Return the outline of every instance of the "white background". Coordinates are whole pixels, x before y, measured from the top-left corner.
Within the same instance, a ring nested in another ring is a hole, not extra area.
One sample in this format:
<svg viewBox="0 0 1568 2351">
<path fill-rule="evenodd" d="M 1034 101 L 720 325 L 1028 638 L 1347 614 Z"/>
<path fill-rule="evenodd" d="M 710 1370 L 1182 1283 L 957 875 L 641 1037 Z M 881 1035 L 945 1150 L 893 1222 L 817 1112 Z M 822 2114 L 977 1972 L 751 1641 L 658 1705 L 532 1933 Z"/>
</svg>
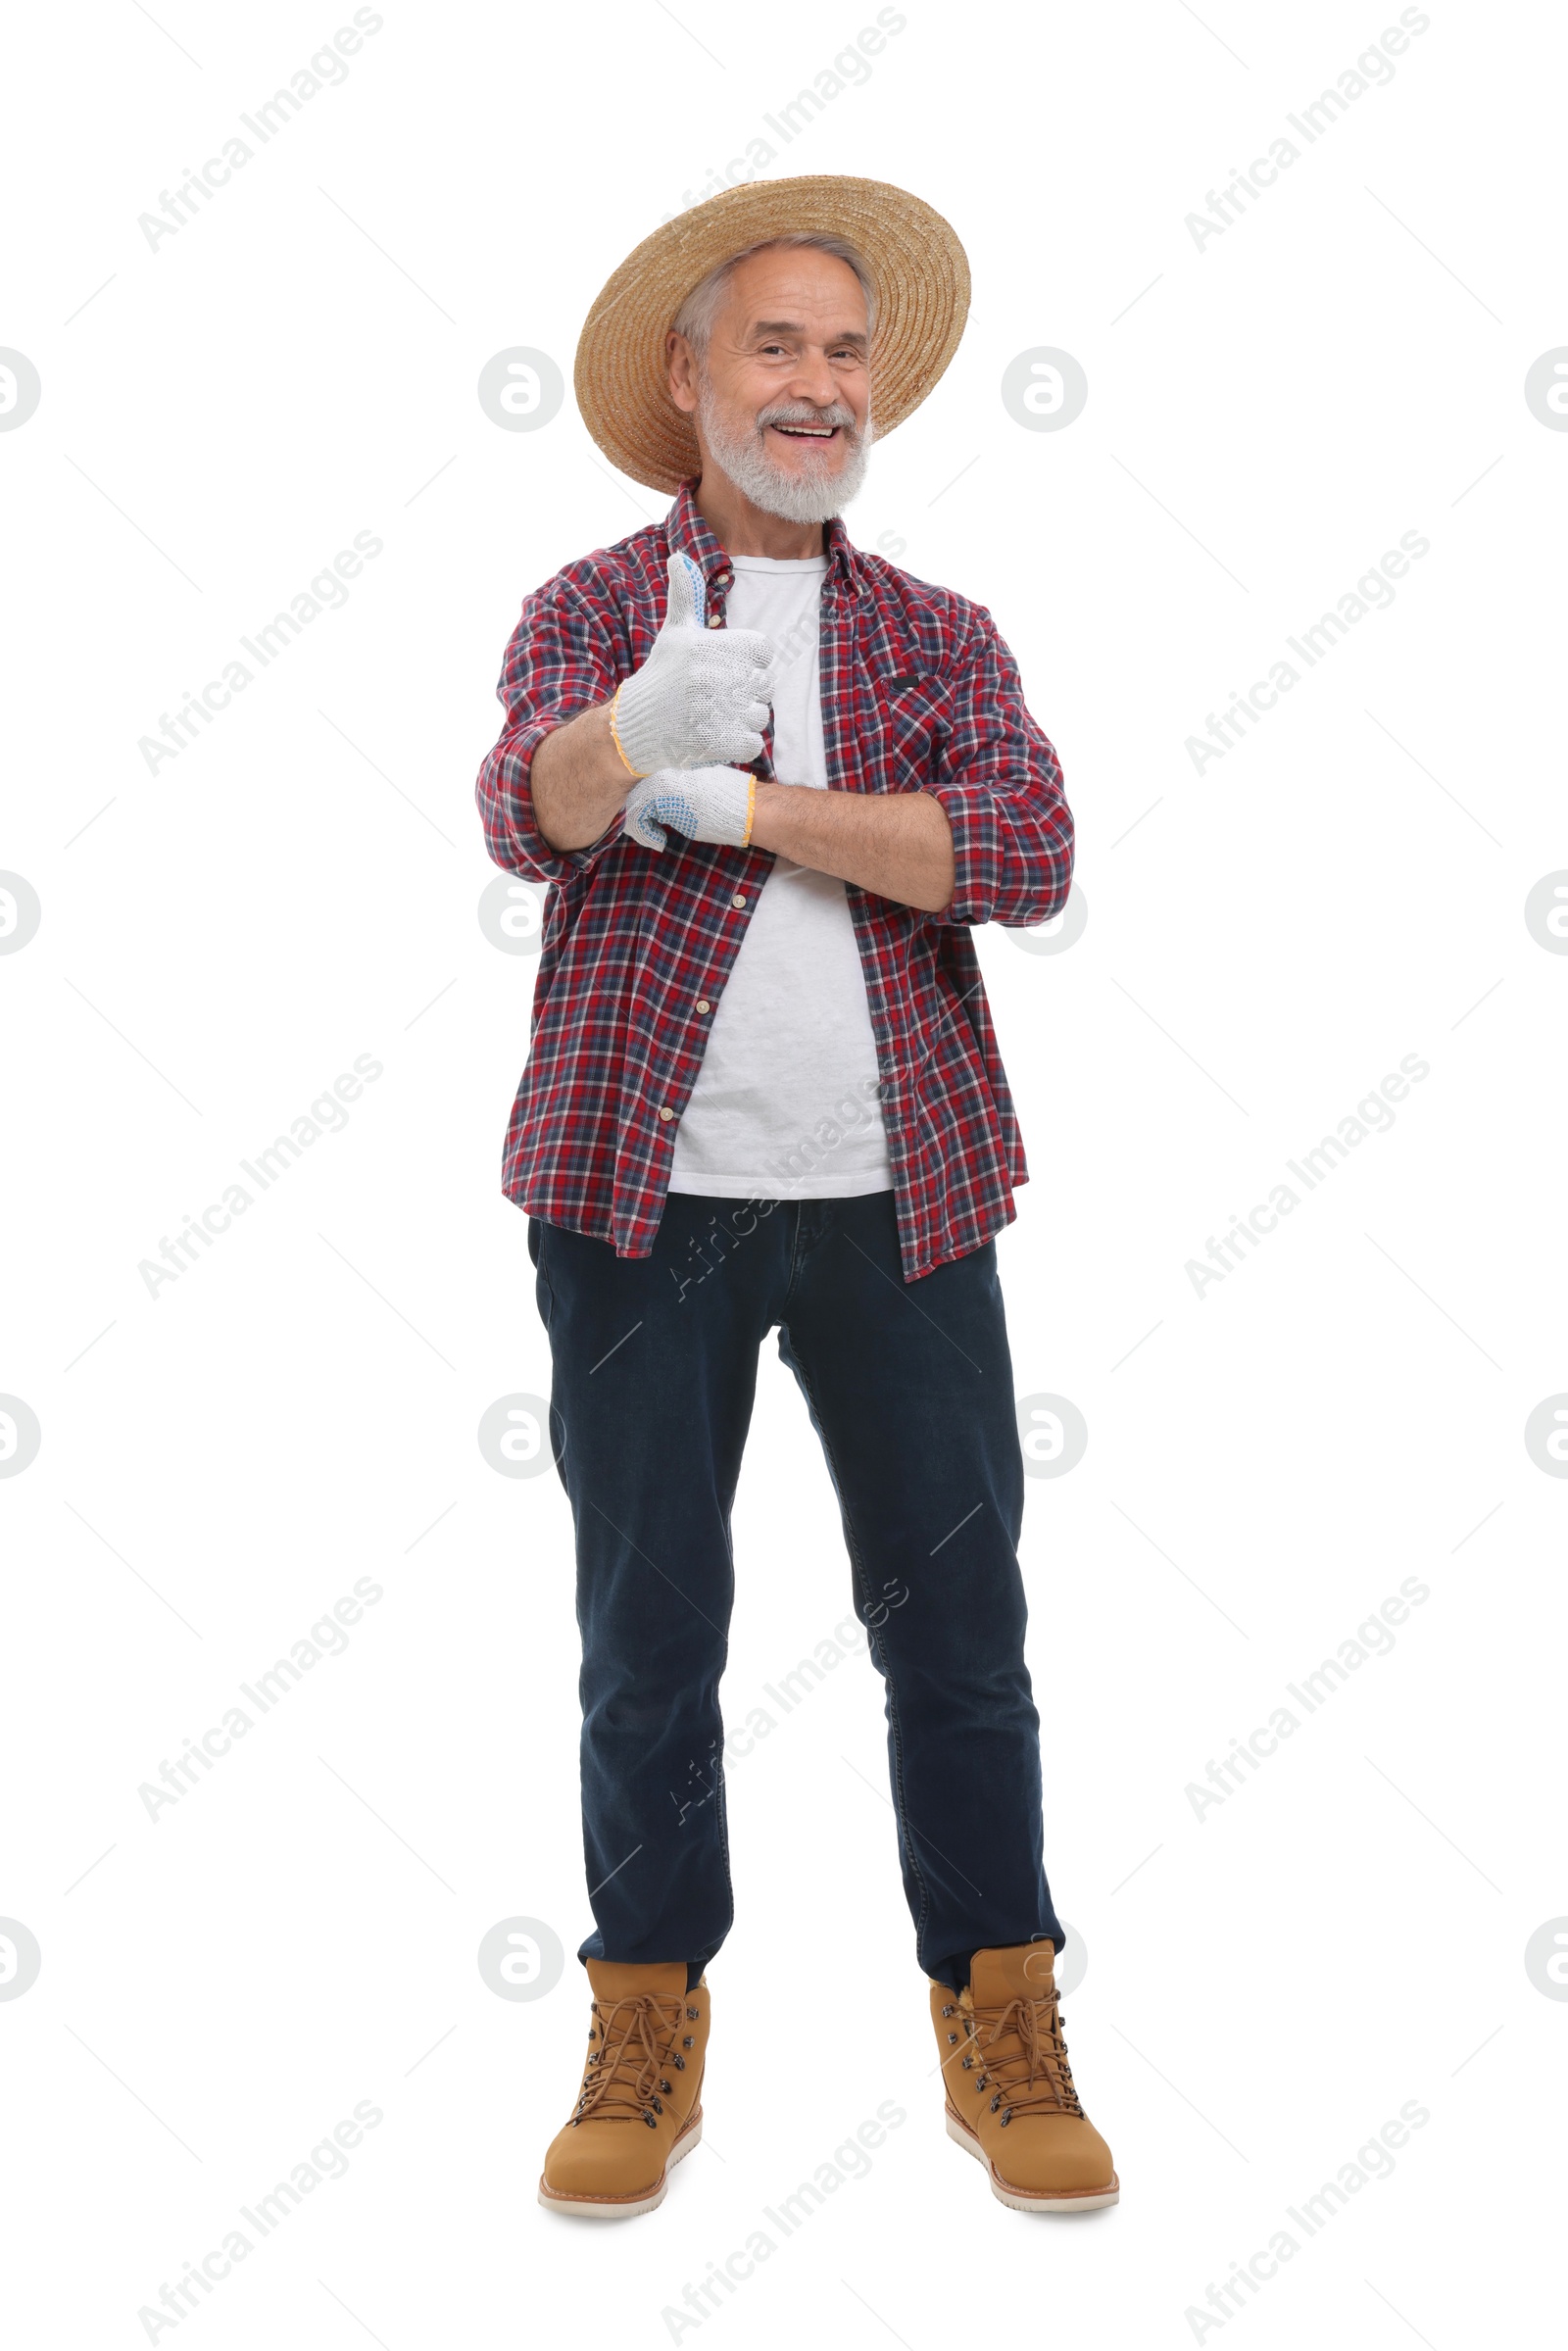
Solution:
<svg viewBox="0 0 1568 2351">
<path fill-rule="evenodd" d="M 1544 1790 L 1559 1780 L 1566 1486 L 1526 1455 L 1526 1414 L 1568 1385 L 1560 1234 L 1564 960 L 1526 930 L 1526 893 L 1566 864 L 1559 717 L 1565 439 L 1527 409 L 1525 370 L 1562 342 L 1562 23 L 1544 10 L 1432 6 L 1429 28 L 1237 223 L 1200 250 L 1184 222 L 1398 17 L 1366 4 L 907 9 L 882 55 L 768 169 L 885 176 L 938 206 L 972 259 L 973 317 L 941 387 L 875 457 L 851 531 L 993 610 L 1067 773 L 1089 928 L 1059 955 L 978 936 L 1033 1170 L 1001 1251 L 1020 1392 L 1071 1397 L 1091 1433 L 1077 1469 L 1030 1484 L 1023 1550 L 1046 1749 L 1048 1867 L 1089 1967 L 1066 2011 L 1078 2082 L 1123 2176 L 1119 2210 L 1068 2226 L 1010 2214 L 944 2136 L 923 1988 L 898 1881 L 875 1677 L 849 1662 L 730 1774 L 738 1924 L 715 1966 L 708 2134 L 656 2217 L 593 2234 L 535 2209 L 540 2152 L 571 2103 L 585 2026 L 569 1514 L 556 1480 L 498 1477 L 475 1444 L 485 1407 L 549 1381 L 520 1215 L 498 1187 L 536 962 L 490 944 L 473 776 L 500 724 L 492 686 L 523 593 L 663 506 L 600 463 L 570 402 L 539 432 L 500 431 L 475 397 L 484 362 L 517 344 L 569 364 L 585 307 L 623 255 L 822 71 L 875 12 L 621 0 L 592 12 L 392 5 L 350 68 L 156 252 L 136 223 L 348 19 L 299 0 L 257 11 L 99 4 L 15 28 L 4 167 L 13 250 L 0 337 L 40 370 L 38 413 L 1 440 L 10 698 L 1 864 L 39 893 L 38 936 L 0 964 L 9 1120 L 2 1389 L 38 1415 L 38 1458 L 0 1487 L 7 1834 L 0 1909 L 38 1937 L 40 1978 L 0 2012 L 16 2338 L 110 2347 L 360 2100 L 383 2113 L 350 2161 L 160 2342 L 266 2345 L 885 2341 L 1056 2333 L 1078 2345 L 1532 2340 L 1562 2157 L 1546 2140 L 1567 2010 L 1529 1980 L 1524 1945 L 1568 1900 Z M 769 1347 L 738 1508 L 731 1719 L 845 1616 L 851 1594 L 831 1493 L 801 1399 Z M 1239 1270 L 1198 1298 L 1184 1267 L 1408 1053 L 1431 1075 Z M 136 746 L 362 530 L 384 542 L 350 593 L 156 775 Z M 1198 775 L 1184 743 L 1411 529 L 1431 551 L 1239 747 Z M 136 1792 L 365 1575 L 383 1590 L 349 1640 L 155 1823 Z M 156 1299 L 137 1270 L 362 1053 L 385 1072 L 308 1154 Z M 1185 1790 L 1411 1575 L 1431 1596 L 1252 1779 L 1200 1820 Z M 873 2162 L 689 2333 L 662 2316 L 885 2100 L 907 2112 Z M 1431 2115 L 1396 2158 L 1212 2335 L 1184 2315 L 1409 2100 Z M 498 1999 L 475 1965 L 481 1935 L 514 1915 L 552 1926 L 569 1958 L 548 1998 Z M 1005 365 L 1040 345 L 1075 355 L 1091 395 L 1070 428 L 1023 430 L 999 397 Z"/>
</svg>

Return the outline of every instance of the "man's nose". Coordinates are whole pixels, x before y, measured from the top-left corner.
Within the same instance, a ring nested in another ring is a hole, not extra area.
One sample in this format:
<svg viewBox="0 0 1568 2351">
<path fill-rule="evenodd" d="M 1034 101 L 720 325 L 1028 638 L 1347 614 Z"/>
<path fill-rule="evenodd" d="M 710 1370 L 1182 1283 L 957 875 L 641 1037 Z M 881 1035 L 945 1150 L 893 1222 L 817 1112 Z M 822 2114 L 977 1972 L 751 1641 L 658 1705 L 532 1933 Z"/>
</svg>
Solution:
<svg viewBox="0 0 1568 2351">
<path fill-rule="evenodd" d="M 790 397 L 810 401 L 820 408 L 832 406 L 842 398 L 843 394 L 824 354 L 803 354 L 792 373 L 788 388 Z"/>
</svg>

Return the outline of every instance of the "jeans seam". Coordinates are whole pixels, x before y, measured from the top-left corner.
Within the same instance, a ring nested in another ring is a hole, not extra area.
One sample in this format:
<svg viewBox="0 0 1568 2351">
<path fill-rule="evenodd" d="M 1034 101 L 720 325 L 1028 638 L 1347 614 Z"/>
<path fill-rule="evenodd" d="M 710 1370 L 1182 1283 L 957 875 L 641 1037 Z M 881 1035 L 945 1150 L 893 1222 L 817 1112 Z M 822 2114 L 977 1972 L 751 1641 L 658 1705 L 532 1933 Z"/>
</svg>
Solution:
<svg viewBox="0 0 1568 2351">
<path fill-rule="evenodd" d="M 904 1755 L 896 1686 L 883 1644 L 867 1621 L 871 1603 L 863 1556 L 845 1498 L 835 1457 L 804 1354 L 795 1350 L 801 1378 L 813 1414 L 840 1505 L 853 1571 L 865 1609 L 868 1645 L 885 1682 L 895 1761 L 896 1815 L 909 1865 L 920 1893 L 920 1911 L 915 1923 L 917 1953 L 921 1948 L 930 1912 L 930 1895 L 918 1859 L 907 1811 L 904 1776 Z"/>
<path fill-rule="evenodd" d="M 780 1309 L 781 1317 L 787 1310 L 794 1294 L 804 1260 L 802 1203 L 797 1201 L 792 1203 L 795 1210 L 795 1224 L 792 1238 L 789 1272 Z"/>
<path fill-rule="evenodd" d="M 728 1836 L 726 1764 L 727 1731 L 719 1691 L 729 1663 L 730 1634 L 727 1622 L 723 1640 L 723 1652 L 714 1690 L 714 1710 L 718 1725 L 719 1749 L 717 1757 L 715 1818 L 728 1915 L 719 1935 L 720 1945 L 734 1927 L 735 1901 Z M 735 1583 L 733 1540 L 731 1526 L 726 1517 L 723 1528 L 731 1581 L 731 1613 L 733 1609 Z"/>
<path fill-rule="evenodd" d="M 539 1245 L 535 1270 L 544 1295 L 544 1304 L 540 1309 L 552 1357 L 551 1395 L 547 1406 L 547 1439 L 554 1452 L 557 1475 L 569 1500 L 570 1492 L 565 1465 L 566 1430 L 565 1420 L 555 1400 L 556 1377 L 552 1329 L 555 1301 L 546 1259 L 546 1237 L 550 1228 L 545 1220 L 538 1219 Z M 559 1421 L 561 1433 L 560 1447 L 556 1448 L 556 1425 Z"/>
<path fill-rule="evenodd" d="M 719 1712 L 720 1752 L 718 1757 L 716 1822 L 728 1915 L 720 1931 L 719 1943 L 726 1938 L 734 1924 L 735 1906 L 727 1822 L 727 1790 L 725 1773 L 725 1750 L 727 1746 L 727 1736 L 720 1707 Z"/>
<path fill-rule="evenodd" d="M 548 1308 L 543 1317 L 547 1338 L 550 1334 L 554 1303 L 554 1295 L 546 1260 L 546 1238 L 549 1227 L 542 1218 L 539 1222 L 539 1249 L 536 1270 L 542 1282 Z"/>
</svg>

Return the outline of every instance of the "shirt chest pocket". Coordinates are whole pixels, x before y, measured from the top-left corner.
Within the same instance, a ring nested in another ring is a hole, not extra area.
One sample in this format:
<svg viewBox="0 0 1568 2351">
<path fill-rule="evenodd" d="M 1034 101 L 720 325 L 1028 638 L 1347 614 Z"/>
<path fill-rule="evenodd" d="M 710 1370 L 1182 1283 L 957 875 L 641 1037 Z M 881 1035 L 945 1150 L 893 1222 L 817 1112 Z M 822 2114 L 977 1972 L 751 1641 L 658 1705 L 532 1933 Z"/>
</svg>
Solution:
<svg viewBox="0 0 1568 2351">
<path fill-rule="evenodd" d="M 951 730 L 950 699 L 942 677 L 934 672 L 911 667 L 896 672 L 879 694 L 890 787 L 895 790 L 919 790 L 932 778 L 942 746 Z"/>
</svg>

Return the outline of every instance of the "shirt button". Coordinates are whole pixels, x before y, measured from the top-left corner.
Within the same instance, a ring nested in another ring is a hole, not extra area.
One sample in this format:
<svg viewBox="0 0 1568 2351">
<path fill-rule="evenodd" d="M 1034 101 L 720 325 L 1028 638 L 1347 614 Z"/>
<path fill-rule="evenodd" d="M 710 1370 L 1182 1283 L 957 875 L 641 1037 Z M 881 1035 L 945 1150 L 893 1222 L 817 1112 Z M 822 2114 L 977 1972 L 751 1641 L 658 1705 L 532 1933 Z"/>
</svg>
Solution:
<svg viewBox="0 0 1568 2351">
<path fill-rule="evenodd" d="M 708 1013 L 710 1009 L 710 1000 L 698 1000 L 696 1008 L 699 1013 Z"/>
<path fill-rule="evenodd" d="M 737 909 L 743 909 L 747 904 L 747 900 L 744 894 L 737 893 L 732 896 L 731 906 Z"/>
<path fill-rule="evenodd" d="M 661 1120 L 666 1122 L 672 1119 L 674 1113 L 670 1107 L 664 1106 L 660 1109 L 659 1115 Z"/>
<path fill-rule="evenodd" d="M 717 612 L 710 614 L 707 625 L 710 628 L 718 628 L 723 626 L 723 615 Z"/>
</svg>

